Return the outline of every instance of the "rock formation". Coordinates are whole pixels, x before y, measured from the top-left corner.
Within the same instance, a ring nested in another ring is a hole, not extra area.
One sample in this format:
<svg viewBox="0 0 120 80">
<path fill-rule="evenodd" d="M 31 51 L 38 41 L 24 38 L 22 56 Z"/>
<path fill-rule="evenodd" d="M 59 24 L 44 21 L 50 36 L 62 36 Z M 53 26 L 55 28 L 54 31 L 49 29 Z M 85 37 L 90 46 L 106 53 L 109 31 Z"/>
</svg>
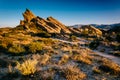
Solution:
<svg viewBox="0 0 120 80">
<path fill-rule="evenodd" d="M 102 31 L 101 31 L 93 26 L 89 25 L 84 26 L 80 27 L 84 30 L 82 31 L 86 31 L 88 35 L 97 36 L 98 37 L 102 36 Z"/>
<path fill-rule="evenodd" d="M 74 34 L 80 34 L 90 36 L 95 36 L 99 37 L 102 36 L 102 31 L 98 29 L 93 26 L 90 25 L 86 25 L 78 28 L 70 27 L 69 30 Z"/>
<path fill-rule="evenodd" d="M 47 19 L 43 19 L 43 18 L 37 16 L 37 18 L 30 10 L 26 9 L 26 10 L 23 14 L 24 20 L 22 20 L 20 21 L 20 25 L 18 26 L 24 26 L 25 29 L 27 29 L 31 30 L 33 27 L 36 28 L 42 29 L 42 30 L 47 32 L 50 33 L 69 33 L 67 34 L 71 33 L 69 29 L 64 25 L 52 17 L 48 17 Z"/>
<path fill-rule="evenodd" d="M 26 9 L 26 10 L 23 14 L 24 20 L 22 20 L 20 21 L 20 25 L 17 27 L 21 27 L 21 26 L 25 29 L 29 31 L 34 31 L 35 33 L 35 30 L 41 30 L 45 31 L 49 33 L 57 33 L 61 34 L 65 33 L 70 34 L 79 34 L 77 35 L 82 34 L 86 34 L 92 36 L 100 36 L 102 35 L 102 31 L 101 31 L 98 29 L 92 26 L 88 25 L 77 28 L 71 27 L 67 27 L 63 24 L 61 23 L 57 20 L 52 17 L 48 17 L 47 19 L 44 19 L 38 16 L 35 16 L 30 10 Z"/>
<path fill-rule="evenodd" d="M 66 33 L 71 33 L 69 29 L 64 25 L 52 17 L 48 17 L 47 20 L 53 24 L 56 25 L 57 28 L 61 28 L 61 32 L 62 31 Z"/>
<path fill-rule="evenodd" d="M 26 9 L 27 10 L 23 13 L 24 21 L 29 22 L 34 18 L 36 17 L 30 10 Z"/>
</svg>

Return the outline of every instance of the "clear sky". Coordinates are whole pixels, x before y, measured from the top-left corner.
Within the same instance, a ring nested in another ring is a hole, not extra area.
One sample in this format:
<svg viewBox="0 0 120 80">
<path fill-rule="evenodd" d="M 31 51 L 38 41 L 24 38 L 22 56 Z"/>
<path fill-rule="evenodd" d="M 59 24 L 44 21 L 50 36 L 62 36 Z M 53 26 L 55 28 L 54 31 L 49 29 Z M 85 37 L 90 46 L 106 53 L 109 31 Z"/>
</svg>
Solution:
<svg viewBox="0 0 120 80">
<path fill-rule="evenodd" d="M 120 0 L 0 0 L 0 26 L 14 26 L 18 25 L 20 20 L 23 19 L 22 13 L 26 10 L 26 8 L 30 9 L 34 14 L 41 17 L 46 18 L 49 16 L 52 16 L 60 21 L 66 25 L 83 24 L 94 24 L 92 23 L 99 24 L 106 24 L 119 23 L 120 21 Z"/>
</svg>

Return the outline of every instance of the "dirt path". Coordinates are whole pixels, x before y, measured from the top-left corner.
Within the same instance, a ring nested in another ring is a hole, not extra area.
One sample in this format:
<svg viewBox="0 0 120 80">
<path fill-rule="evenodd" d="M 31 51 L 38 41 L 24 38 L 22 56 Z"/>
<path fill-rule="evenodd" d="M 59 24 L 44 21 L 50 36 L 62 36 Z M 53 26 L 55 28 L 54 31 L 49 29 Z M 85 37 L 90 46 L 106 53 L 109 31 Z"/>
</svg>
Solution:
<svg viewBox="0 0 120 80">
<path fill-rule="evenodd" d="M 102 56 L 106 58 L 110 59 L 116 63 L 120 65 L 120 58 L 115 56 L 111 55 L 101 52 L 100 52 L 96 50 L 94 50 L 94 52 L 101 56 Z"/>
<path fill-rule="evenodd" d="M 120 65 L 120 58 L 115 56 L 104 53 L 100 52 L 96 50 L 93 50 L 93 52 L 94 52 L 100 56 L 102 56 L 111 60 L 116 63 Z M 86 42 L 86 40 L 81 39 L 80 41 L 76 42 L 72 42 L 64 40 L 58 39 L 54 39 L 56 40 L 63 41 L 61 42 L 72 44 L 79 44 L 77 43 L 81 44 L 85 44 Z M 79 37 L 79 39 L 80 39 L 80 38 Z"/>
</svg>

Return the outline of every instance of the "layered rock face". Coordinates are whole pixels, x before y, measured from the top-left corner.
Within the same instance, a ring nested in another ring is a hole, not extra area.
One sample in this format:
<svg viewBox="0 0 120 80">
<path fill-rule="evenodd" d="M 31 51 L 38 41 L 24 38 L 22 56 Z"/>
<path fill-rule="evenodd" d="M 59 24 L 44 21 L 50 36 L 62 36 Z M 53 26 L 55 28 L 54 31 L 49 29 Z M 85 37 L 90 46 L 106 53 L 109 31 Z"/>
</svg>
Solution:
<svg viewBox="0 0 120 80">
<path fill-rule="evenodd" d="M 22 20 L 20 21 L 20 25 L 17 27 L 21 27 L 21 26 L 25 29 L 29 31 L 31 31 L 35 32 L 37 29 L 37 31 L 40 30 L 47 31 L 45 32 L 52 33 L 57 33 L 61 34 L 65 33 L 70 34 L 79 34 L 77 35 L 82 34 L 86 34 L 92 36 L 100 36 L 102 35 L 102 31 L 101 31 L 98 29 L 92 26 L 88 25 L 77 28 L 71 27 L 67 27 L 63 24 L 61 23 L 57 20 L 52 17 L 48 17 L 47 19 L 44 19 L 38 16 L 35 16 L 30 10 L 26 9 L 26 10 L 23 14 L 24 20 Z"/>
<path fill-rule="evenodd" d="M 30 10 L 26 9 L 27 10 L 23 13 L 24 19 L 24 20 L 28 22 L 34 18 L 36 17 Z"/>
<path fill-rule="evenodd" d="M 30 30 L 34 28 L 32 27 L 41 29 L 49 33 L 66 33 L 70 34 L 71 33 L 69 29 L 64 25 L 52 17 L 48 17 L 47 19 L 43 19 L 43 18 L 37 16 L 37 18 L 30 10 L 26 9 L 26 10 L 23 14 L 24 20 L 21 20 L 20 22 L 20 26 L 24 26 L 25 29 L 29 29 Z"/>
<path fill-rule="evenodd" d="M 70 33 L 71 33 L 69 29 L 63 24 L 58 21 L 52 17 L 48 17 L 47 20 L 56 26 L 58 29 L 61 28 L 61 32 Z"/>
</svg>

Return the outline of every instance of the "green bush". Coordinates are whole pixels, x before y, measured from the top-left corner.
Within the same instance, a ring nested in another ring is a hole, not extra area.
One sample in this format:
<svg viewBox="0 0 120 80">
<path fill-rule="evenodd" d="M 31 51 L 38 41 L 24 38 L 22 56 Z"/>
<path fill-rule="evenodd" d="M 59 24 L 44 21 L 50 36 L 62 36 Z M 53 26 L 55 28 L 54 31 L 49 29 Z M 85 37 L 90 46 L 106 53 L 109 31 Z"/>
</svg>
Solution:
<svg viewBox="0 0 120 80">
<path fill-rule="evenodd" d="M 1 36 L 5 37 L 9 37 L 10 33 L 5 33 Z"/>
<path fill-rule="evenodd" d="M 113 38 L 111 36 L 107 36 L 106 39 L 109 41 L 113 41 Z"/>
<path fill-rule="evenodd" d="M 13 29 L 14 30 L 25 30 L 25 26 L 21 25 L 18 26 Z"/>
<path fill-rule="evenodd" d="M 13 40 L 8 38 L 5 38 L 0 41 L 0 46 L 5 49 L 9 49 L 7 48 L 13 44 Z"/>
<path fill-rule="evenodd" d="M 43 32 L 37 33 L 36 36 L 48 38 L 51 37 L 51 34 L 48 33 L 44 31 Z"/>
<path fill-rule="evenodd" d="M 92 41 L 89 45 L 90 48 L 92 49 L 96 49 L 99 45 L 100 44 L 99 41 Z"/>
<path fill-rule="evenodd" d="M 43 45 L 45 45 L 41 42 L 33 42 L 29 44 L 28 47 L 30 52 L 35 53 L 41 51 L 43 49 Z"/>
<path fill-rule="evenodd" d="M 119 43 L 120 41 L 120 35 L 119 33 L 116 37 L 116 39 Z"/>
<path fill-rule="evenodd" d="M 19 44 L 16 44 L 12 45 L 12 46 L 8 48 L 8 52 L 11 53 L 17 54 L 22 53 L 24 53 L 26 51 L 23 46 L 22 46 Z"/>
</svg>

